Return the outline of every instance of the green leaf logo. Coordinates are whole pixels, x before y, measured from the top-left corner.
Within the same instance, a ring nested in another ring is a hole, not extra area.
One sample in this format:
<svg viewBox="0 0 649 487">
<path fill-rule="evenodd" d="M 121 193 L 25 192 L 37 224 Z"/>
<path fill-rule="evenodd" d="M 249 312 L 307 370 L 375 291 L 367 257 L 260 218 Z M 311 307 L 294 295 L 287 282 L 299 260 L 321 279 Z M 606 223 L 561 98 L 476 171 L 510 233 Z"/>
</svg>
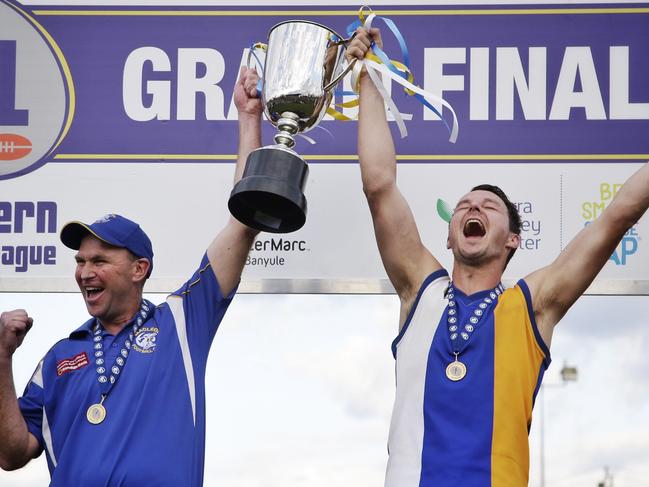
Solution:
<svg viewBox="0 0 649 487">
<path fill-rule="evenodd" d="M 447 203 L 443 199 L 438 199 L 436 204 L 438 214 L 441 218 L 441 219 L 450 224 L 451 219 L 453 214 L 453 211 Z"/>
</svg>

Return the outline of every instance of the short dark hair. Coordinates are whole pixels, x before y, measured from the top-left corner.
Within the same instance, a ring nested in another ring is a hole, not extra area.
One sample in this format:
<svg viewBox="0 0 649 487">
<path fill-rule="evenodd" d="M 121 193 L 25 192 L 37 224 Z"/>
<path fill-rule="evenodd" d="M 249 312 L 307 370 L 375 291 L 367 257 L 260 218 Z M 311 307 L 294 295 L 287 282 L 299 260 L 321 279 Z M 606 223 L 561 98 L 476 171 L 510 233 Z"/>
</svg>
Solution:
<svg viewBox="0 0 649 487">
<path fill-rule="evenodd" d="M 502 189 L 497 186 L 489 184 L 482 184 L 472 188 L 471 191 L 488 191 L 498 196 L 503 201 L 507 208 L 509 219 L 509 231 L 517 235 L 520 235 L 521 229 L 521 217 L 515 204 L 511 202 Z M 513 256 L 516 250 L 516 248 L 510 250 L 510 252 L 505 263 L 505 268 Z"/>
</svg>

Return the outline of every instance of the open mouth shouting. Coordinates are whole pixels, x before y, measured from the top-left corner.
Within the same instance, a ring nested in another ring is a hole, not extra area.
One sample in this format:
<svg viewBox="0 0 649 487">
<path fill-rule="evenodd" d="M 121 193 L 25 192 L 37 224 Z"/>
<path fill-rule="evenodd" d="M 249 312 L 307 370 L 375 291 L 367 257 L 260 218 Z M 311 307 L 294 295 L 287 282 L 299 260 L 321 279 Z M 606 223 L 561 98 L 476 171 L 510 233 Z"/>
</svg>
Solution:
<svg viewBox="0 0 649 487">
<path fill-rule="evenodd" d="M 85 287 L 84 290 L 87 302 L 92 302 L 96 300 L 100 296 L 104 289 L 99 287 Z"/>
<path fill-rule="evenodd" d="M 465 223 L 463 229 L 463 235 L 468 238 L 475 237 L 482 237 L 486 234 L 486 230 L 483 224 L 479 219 L 473 218 L 469 218 Z"/>
</svg>

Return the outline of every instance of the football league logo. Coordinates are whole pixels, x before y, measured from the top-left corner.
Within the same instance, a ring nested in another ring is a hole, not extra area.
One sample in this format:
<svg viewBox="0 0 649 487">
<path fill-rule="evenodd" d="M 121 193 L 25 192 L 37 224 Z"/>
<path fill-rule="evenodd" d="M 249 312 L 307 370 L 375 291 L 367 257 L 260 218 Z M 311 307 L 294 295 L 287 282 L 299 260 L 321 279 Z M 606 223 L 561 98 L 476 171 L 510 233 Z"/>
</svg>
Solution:
<svg viewBox="0 0 649 487">
<path fill-rule="evenodd" d="M 65 58 L 55 41 L 36 19 L 11 0 L 0 0 L 0 106 L 0 180 L 16 177 L 34 170 L 43 165 L 65 136 L 71 124 L 74 104 L 74 89 Z"/>
</svg>

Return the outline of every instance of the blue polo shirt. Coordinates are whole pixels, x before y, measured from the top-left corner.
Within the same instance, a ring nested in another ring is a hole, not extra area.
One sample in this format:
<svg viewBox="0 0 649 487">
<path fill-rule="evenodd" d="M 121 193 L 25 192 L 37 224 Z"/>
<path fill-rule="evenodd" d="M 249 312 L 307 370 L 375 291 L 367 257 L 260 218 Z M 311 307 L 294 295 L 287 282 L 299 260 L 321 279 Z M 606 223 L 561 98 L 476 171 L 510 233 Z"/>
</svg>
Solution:
<svg viewBox="0 0 649 487">
<path fill-rule="evenodd" d="M 97 487 L 155 486 L 159 487 L 202 486 L 205 448 L 205 369 L 211 343 L 235 292 L 224 298 L 206 255 L 199 268 L 185 284 L 157 307 L 138 331 L 125 364 L 112 390 L 104 402 L 107 413 L 105 421 L 97 425 L 90 424 L 85 416 L 88 407 L 100 401 L 101 395 L 96 371 L 92 330 L 95 320 L 91 319 L 51 348 L 39 364 L 18 404 L 30 430 L 46 453 L 52 486 L 79 485 Z M 130 324 L 116 337 L 105 334 L 104 347 L 107 369 L 112 365 L 131 329 Z"/>
</svg>

